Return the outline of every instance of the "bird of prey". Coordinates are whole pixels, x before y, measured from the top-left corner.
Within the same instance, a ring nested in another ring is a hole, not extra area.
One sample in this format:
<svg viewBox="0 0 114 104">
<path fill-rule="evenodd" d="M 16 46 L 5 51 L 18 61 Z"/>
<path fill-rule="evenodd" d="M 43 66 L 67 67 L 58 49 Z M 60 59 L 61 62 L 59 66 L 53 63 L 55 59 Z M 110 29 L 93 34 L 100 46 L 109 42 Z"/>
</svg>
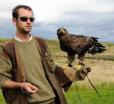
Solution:
<svg viewBox="0 0 114 104">
<path fill-rule="evenodd" d="M 100 43 L 98 42 L 98 38 L 85 36 L 83 35 L 77 35 L 68 33 L 68 31 L 64 28 L 61 28 L 57 29 L 57 34 L 59 41 L 61 50 L 65 51 L 67 53 L 68 57 L 68 66 L 71 67 L 72 67 L 72 62 L 73 62 L 75 58 L 75 54 L 79 55 L 78 56 L 79 62 L 80 65 L 84 65 L 83 61 L 84 59 L 85 54 L 88 53 L 93 55 L 97 53 L 101 53 L 106 50 L 104 46 Z"/>
</svg>

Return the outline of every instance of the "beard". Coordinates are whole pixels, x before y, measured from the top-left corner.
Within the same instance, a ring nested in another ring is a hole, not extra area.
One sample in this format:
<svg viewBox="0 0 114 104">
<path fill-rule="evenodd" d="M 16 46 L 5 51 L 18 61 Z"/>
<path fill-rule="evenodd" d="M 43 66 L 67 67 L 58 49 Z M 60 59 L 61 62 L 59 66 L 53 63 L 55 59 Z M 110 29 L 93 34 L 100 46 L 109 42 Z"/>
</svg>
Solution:
<svg viewBox="0 0 114 104">
<path fill-rule="evenodd" d="M 30 26 L 29 28 L 25 27 L 27 28 L 22 28 L 21 31 L 22 33 L 27 34 L 31 32 L 32 28 Z"/>
</svg>

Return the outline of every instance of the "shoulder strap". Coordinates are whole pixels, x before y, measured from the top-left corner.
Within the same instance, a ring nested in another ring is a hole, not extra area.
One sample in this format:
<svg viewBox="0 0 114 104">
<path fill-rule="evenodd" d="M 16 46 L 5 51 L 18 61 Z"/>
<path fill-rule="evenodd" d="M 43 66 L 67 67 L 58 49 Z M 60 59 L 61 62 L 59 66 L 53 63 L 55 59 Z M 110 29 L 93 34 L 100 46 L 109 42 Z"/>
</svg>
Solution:
<svg viewBox="0 0 114 104">
<path fill-rule="evenodd" d="M 38 37 L 34 37 L 37 42 L 37 46 L 38 44 L 40 48 L 40 50 L 43 56 L 45 56 L 45 54 L 47 51 L 47 46 L 45 42 L 42 38 Z"/>
<path fill-rule="evenodd" d="M 43 63 L 46 62 L 45 59 L 45 54 L 47 50 L 46 49 L 46 45 L 44 41 L 40 38 L 37 37 L 35 40 L 36 40 L 36 45 L 40 55 L 43 62 Z"/>
<path fill-rule="evenodd" d="M 53 72 L 47 60 L 46 61 L 46 57 L 45 54 L 47 50 L 45 49 L 47 49 L 47 45 L 45 43 L 42 39 L 36 38 L 37 42 L 36 45 L 37 43 L 37 48 L 39 52 L 39 53 L 41 56 L 42 61 L 44 68 L 45 74 L 46 72 L 46 78 L 47 76 L 48 80 L 52 87 L 56 95 L 55 102 L 58 104 L 66 104 L 66 101 L 61 88 L 56 76 Z"/>
<path fill-rule="evenodd" d="M 52 66 L 51 68 L 50 62 L 52 61 L 49 57 L 48 59 L 49 55 L 48 57 L 48 51 L 47 53 L 48 49 L 48 48 L 45 42 L 42 38 L 36 37 L 35 36 L 36 44 L 37 48 L 40 54 L 43 64 L 47 64 L 46 65 L 48 68 L 48 72 L 49 70 L 52 74 L 53 73 Z"/>
<path fill-rule="evenodd" d="M 61 67 L 58 67 L 57 65 L 55 72 L 54 73 L 56 77 L 61 85 L 61 87 L 63 87 L 66 92 L 72 83 L 72 81 L 70 81 L 70 80 L 65 74 Z M 47 66 L 48 68 L 48 71 L 53 73 L 53 72 L 48 62 L 45 57 L 46 50 L 47 46 L 44 41 L 37 38 L 37 42 L 38 40 L 37 44 L 37 48 L 41 56 L 43 63 L 46 69 Z M 60 78 L 60 76 L 61 76 L 61 77 Z M 47 70 L 46 70 L 46 71 L 47 71 Z"/>
</svg>

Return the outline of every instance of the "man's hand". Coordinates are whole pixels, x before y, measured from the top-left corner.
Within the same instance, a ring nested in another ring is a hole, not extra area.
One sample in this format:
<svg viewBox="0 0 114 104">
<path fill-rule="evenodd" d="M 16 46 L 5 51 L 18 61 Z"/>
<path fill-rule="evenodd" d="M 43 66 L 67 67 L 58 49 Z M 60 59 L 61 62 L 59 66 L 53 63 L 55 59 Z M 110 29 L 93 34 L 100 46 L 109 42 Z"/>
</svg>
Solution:
<svg viewBox="0 0 114 104">
<path fill-rule="evenodd" d="M 84 80 L 86 76 L 87 76 L 90 71 L 91 73 L 91 68 L 89 67 L 82 67 L 81 69 L 77 70 L 76 75 L 76 79 L 79 80 Z"/>
<path fill-rule="evenodd" d="M 80 69 L 75 68 L 77 67 L 72 68 L 70 67 L 62 68 L 64 69 L 64 73 L 71 81 L 84 80 L 87 75 L 91 70 L 91 69 L 92 68 L 88 67 L 83 66 L 85 67 L 80 67 Z"/>
<path fill-rule="evenodd" d="M 36 93 L 38 91 L 38 87 L 35 86 L 30 83 L 26 82 L 25 83 L 21 83 L 21 91 L 22 89 L 23 93 L 32 94 Z"/>
</svg>

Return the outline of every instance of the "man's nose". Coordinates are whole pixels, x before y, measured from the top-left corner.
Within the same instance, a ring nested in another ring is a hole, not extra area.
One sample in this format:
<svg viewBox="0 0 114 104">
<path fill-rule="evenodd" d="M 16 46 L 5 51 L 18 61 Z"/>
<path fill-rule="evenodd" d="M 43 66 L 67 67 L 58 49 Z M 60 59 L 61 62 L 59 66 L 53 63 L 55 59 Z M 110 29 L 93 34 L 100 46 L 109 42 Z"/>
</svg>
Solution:
<svg viewBox="0 0 114 104">
<path fill-rule="evenodd" d="M 28 23 L 32 23 L 28 17 L 27 22 Z"/>
</svg>

